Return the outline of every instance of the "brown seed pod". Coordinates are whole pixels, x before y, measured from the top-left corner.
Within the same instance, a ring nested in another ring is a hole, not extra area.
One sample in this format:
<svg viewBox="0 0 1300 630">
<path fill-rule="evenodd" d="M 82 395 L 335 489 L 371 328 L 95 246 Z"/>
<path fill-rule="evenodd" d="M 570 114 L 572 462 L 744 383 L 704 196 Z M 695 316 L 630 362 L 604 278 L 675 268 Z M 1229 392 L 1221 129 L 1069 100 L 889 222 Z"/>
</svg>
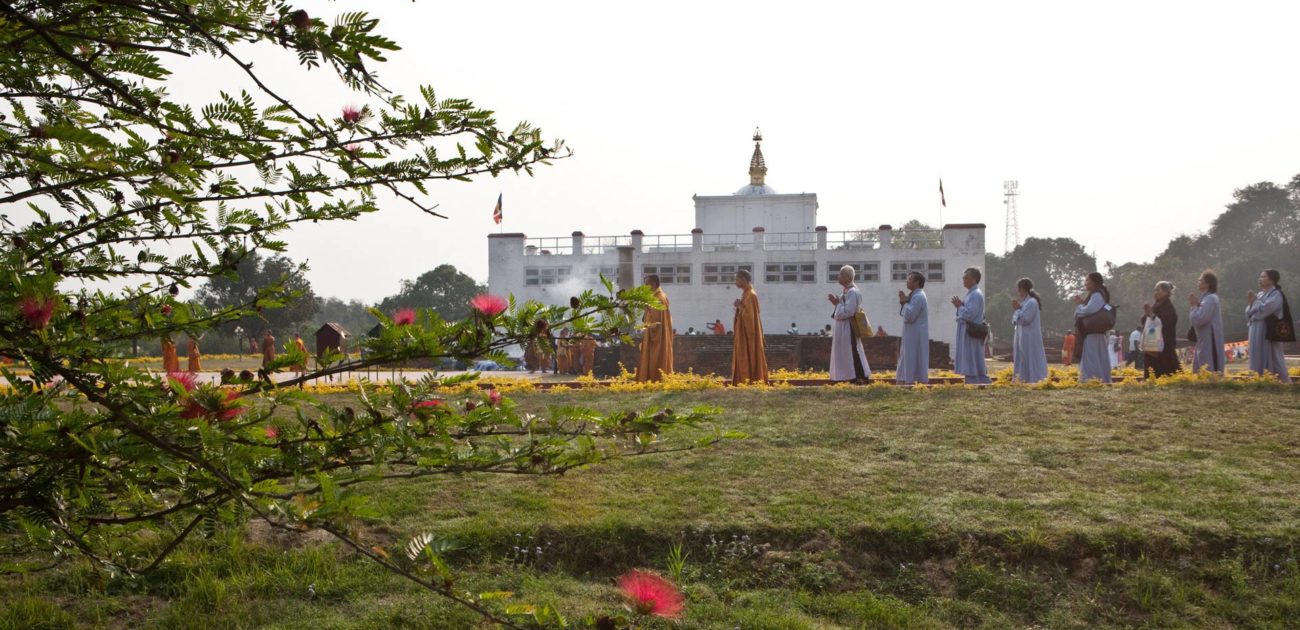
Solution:
<svg viewBox="0 0 1300 630">
<path fill-rule="evenodd" d="M 290 18 L 295 28 L 302 30 L 310 28 L 311 24 L 311 21 L 310 17 L 306 11 L 299 9 L 290 14 Z"/>
</svg>

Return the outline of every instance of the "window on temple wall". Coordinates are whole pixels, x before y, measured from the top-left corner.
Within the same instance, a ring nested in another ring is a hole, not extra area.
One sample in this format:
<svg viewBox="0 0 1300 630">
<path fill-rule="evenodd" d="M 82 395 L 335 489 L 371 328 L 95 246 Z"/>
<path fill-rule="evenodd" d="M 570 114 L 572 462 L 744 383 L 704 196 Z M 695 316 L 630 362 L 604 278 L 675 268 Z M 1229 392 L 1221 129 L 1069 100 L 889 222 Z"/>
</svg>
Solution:
<svg viewBox="0 0 1300 630">
<path fill-rule="evenodd" d="M 571 272 L 571 267 L 563 266 L 565 267 L 533 267 L 525 268 L 525 286 L 548 286 L 563 283 L 569 279 Z"/>
<path fill-rule="evenodd" d="M 749 263 L 721 263 L 717 264 L 703 264 L 702 284 L 711 285 L 729 285 L 734 284 L 736 272 L 741 269 L 748 271 L 752 274 L 753 270 L 753 265 Z"/>
<path fill-rule="evenodd" d="M 853 267 L 855 270 L 855 282 L 878 282 L 880 279 L 880 263 L 876 261 L 871 262 L 836 262 L 828 263 L 828 272 L 827 281 L 833 283 L 837 283 L 840 268 L 846 265 Z"/>
<path fill-rule="evenodd" d="M 765 266 L 765 283 L 808 283 L 815 282 L 815 263 L 772 263 Z"/>
<path fill-rule="evenodd" d="M 644 265 L 642 271 L 642 278 L 651 274 L 656 274 L 659 276 L 661 285 L 667 285 L 672 284 L 676 285 L 691 284 L 691 265 Z"/>
<path fill-rule="evenodd" d="M 617 279 L 617 268 L 614 266 L 602 266 L 600 267 L 591 267 L 586 270 L 588 278 L 594 281 L 598 281 L 599 277 L 603 275 L 607 279 L 614 281 Z"/>
<path fill-rule="evenodd" d="M 905 282 L 909 272 L 914 271 L 924 274 L 928 282 L 944 282 L 944 261 L 894 261 L 891 267 L 891 279 L 895 282 Z"/>
</svg>

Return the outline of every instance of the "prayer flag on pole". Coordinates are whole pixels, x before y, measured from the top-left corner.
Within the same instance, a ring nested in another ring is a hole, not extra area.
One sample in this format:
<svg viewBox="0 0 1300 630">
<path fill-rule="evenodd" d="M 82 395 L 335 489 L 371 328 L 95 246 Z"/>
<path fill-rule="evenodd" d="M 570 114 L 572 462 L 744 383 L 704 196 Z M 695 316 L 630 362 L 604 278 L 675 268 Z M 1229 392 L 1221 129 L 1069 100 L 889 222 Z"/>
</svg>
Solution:
<svg viewBox="0 0 1300 630">
<path fill-rule="evenodd" d="M 940 177 L 939 184 L 939 190 L 941 197 L 941 203 L 942 207 L 946 208 L 946 199 L 942 182 L 942 180 Z"/>
<path fill-rule="evenodd" d="M 503 219 L 502 200 L 502 194 L 499 193 L 499 197 L 493 212 L 492 216 L 494 223 L 500 225 Z"/>
</svg>

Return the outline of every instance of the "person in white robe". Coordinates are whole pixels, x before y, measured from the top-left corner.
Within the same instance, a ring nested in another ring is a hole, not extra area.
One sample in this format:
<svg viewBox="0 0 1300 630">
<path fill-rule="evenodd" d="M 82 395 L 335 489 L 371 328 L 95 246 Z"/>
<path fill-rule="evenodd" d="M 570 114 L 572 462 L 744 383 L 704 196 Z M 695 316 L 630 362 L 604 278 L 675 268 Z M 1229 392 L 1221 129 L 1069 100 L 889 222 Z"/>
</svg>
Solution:
<svg viewBox="0 0 1300 630">
<path fill-rule="evenodd" d="M 1033 288 L 1033 282 L 1028 278 L 1021 278 L 1017 283 L 1019 298 L 1012 301 L 1013 312 L 1012 321 L 1014 327 L 1013 350 L 1013 379 L 1018 382 L 1027 383 L 1039 383 L 1048 377 L 1048 369 L 1041 327 L 1041 298 Z"/>
<path fill-rule="evenodd" d="M 854 283 L 855 269 L 848 265 L 841 267 L 837 278 L 843 289 L 841 295 L 828 294 L 828 299 L 834 307 L 832 315 L 833 320 L 832 341 L 829 372 L 831 380 L 835 382 L 850 381 L 861 384 L 869 383 L 871 374 L 863 343 L 854 330 L 853 321 L 862 303 L 861 293 Z"/>
<path fill-rule="evenodd" d="M 900 347 L 896 378 L 898 384 L 928 383 L 929 354 L 928 301 L 923 289 L 926 281 L 925 276 L 918 272 L 909 272 L 906 283 L 909 293 L 899 290 L 900 314 L 903 319 L 903 333 L 900 339 Z"/>
<path fill-rule="evenodd" d="M 1084 334 L 1081 326 L 1076 326 L 1083 337 L 1081 354 L 1079 364 L 1079 381 L 1098 380 L 1104 383 L 1112 383 L 1107 333 Z M 1078 295 L 1074 296 L 1076 323 L 1079 318 L 1098 313 L 1109 304 L 1109 291 L 1104 285 L 1104 280 L 1100 273 L 1092 272 L 1087 276 L 1085 287 L 1088 292 L 1087 298 Z"/>
<path fill-rule="evenodd" d="M 1246 316 L 1248 323 L 1249 370 L 1259 374 L 1270 373 L 1277 375 L 1280 381 L 1287 383 L 1291 381 L 1285 361 L 1283 342 L 1267 340 L 1268 317 L 1272 316 L 1283 317 L 1283 307 L 1284 297 L 1279 286 L 1280 276 L 1279 271 L 1270 269 L 1262 272 L 1258 278 L 1260 293 L 1251 292 L 1247 294 Z"/>
<path fill-rule="evenodd" d="M 979 285 L 982 273 L 978 268 L 972 267 L 965 270 L 962 276 L 962 282 L 968 293 L 964 298 L 954 296 L 951 301 L 956 309 L 957 330 L 954 345 L 954 372 L 964 375 L 966 384 L 990 384 L 985 359 L 985 339 L 973 337 L 967 333 L 970 325 L 984 325 L 984 297 Z"/>
<path fill-rule="evenodd" d="M 1198 282 L 1199 294 L 1189 294 L 1190 318 L 1196 339 L 1193 354 L 1192 368 L 1194 373 L 1206 370 L 1224 375 L 1226 366 L 1222 317 L 1219 298 L 1217 294 L 1218 282 L 1217 275 L 1210 271 L 1202 272 Z"/>
</svg>

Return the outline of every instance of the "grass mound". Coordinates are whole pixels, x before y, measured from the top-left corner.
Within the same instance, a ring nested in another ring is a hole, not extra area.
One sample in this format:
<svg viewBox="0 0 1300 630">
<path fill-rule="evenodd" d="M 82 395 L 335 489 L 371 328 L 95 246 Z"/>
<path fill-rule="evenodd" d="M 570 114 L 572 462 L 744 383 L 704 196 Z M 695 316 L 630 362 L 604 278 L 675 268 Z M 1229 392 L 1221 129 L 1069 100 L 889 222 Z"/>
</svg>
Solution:
<svg viewBox="0 0 1300 630">
<path fill-rule="evenodd" d="M 1246 626 L 1284 627 L 1300 618 L 1300 501 L 1300 396 L 1291 389 L 1187 386 L 1147 388 L 862 390 L 839 388 L 617 393 L 595 391 L 520 395 L 524 406 L 575 404 L 596 408 L 714 405 L 725 409 L 721 424 L 749 433 L 750 439 L 676 457 L 625 460 L 551 479 L 466 477 L 387 483 L 374 499 L 385 515 L 369 532 L 374 545 L 398 547 L 411 535 L 427 531 L 455 542 L 454 560 L 468 590 L 517 592 L 522 600 L 552 603 L 577 614 L 617 608 L 612 576 L 642 566 L 678 578 L 688 596 L 687 628 Z M 0 627 L 21 627 L 39 617 L 52 627 L 378 627 L 467 627 L 472 618 L 381 573 L 330 542 L 268 540 L 242 529 L 192 544 L 160 573 L 137 580 L 110 580 L 84 567 L 6 582 L 0 598 Z"/>
</svg>

